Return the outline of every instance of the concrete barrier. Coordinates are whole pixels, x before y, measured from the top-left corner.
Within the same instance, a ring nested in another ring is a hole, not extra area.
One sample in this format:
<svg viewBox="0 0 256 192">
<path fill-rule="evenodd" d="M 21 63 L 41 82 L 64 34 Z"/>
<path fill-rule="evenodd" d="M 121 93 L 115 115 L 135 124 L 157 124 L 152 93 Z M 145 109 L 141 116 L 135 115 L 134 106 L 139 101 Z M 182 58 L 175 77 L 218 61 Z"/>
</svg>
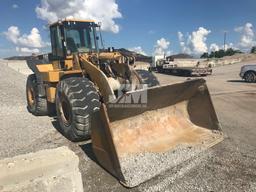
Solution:
<svg viewBox="0 0 256 192">
<path fill-rule="evenodd" d="M 49 150 L 45 150 L 37 152 L 6 159 L 0 161 L 0 192 L 21 192 L 26 191 L 30 192 L 34 191 L 47 192 L 82 192 L 83 188 L 81 176 L 78 166 L 79 160 L 77 156 L 70 150 L 66 147 L 57 148 Z"/>
</svg>

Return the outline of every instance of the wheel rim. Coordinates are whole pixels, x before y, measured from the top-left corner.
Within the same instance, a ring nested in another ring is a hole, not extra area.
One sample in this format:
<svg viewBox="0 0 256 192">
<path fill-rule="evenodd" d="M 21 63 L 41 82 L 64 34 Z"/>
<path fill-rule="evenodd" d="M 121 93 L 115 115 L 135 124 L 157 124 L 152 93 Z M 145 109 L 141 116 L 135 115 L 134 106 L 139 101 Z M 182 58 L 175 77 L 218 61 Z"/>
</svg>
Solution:
<svg viewBox="0 0 256 192">
<path fill-rule="evenodd" d="M 28 103 L 30 107 L 34 105 L 35 101 L 35 96 L 33 88 L 29 88 L 27 91 L 27 93 Z"/>
<path fill-rule="evenodd" d="M 247 73 L 247 78 L 246 78 L 248 82 L 252 82 L 254 79 L 254 78 L 253 74 L 249 73 L 248 75 Z"/>
<path fill-rule="evenodd" d="M 61 97 L 60 104 L 60 114 L 61 118 L 64 123 L 65 126 L 70 126 L 72 122 L 72 112 L 70 104 L 66 97 L 64 95 Z"/>
</svg>

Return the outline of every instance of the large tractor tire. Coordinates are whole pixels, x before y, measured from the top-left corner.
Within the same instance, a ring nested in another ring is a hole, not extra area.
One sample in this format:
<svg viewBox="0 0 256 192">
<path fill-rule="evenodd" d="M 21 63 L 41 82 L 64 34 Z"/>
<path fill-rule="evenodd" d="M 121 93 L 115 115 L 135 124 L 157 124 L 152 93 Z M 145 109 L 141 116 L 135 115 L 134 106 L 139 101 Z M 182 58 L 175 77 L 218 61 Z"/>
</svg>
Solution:
<svg viewBox="0 0 256 192">
<path fill-rule="evenodd" d="M 73 77 L 71 78 L 65 79 L 59 82 L 57 86 L 56 101 L 56 106 L 58 121 L 60 126 L 60 130 L 69 140 L 74 141 L 80 141 L 89 139 L 91 134 L 91 123 L 92 117 L 96 111 L 100 109 L 101 102 L 100 104 L 99 96 L 92 82 L 85 78 L 79 77 Z"/>
<path fill-rule="evenodd" d="M 244 78 L 246 82 L 251 83 L 256 82 L 256 75 L 253 71 L 249 71 L 245 73 Z"/>
<path fill-rule="evenodd" d="M 28 76 L 26 86 L 27 105 L 27 107 L 28 111 L 34 115 L 39 116 L 49 115 L 48 108 L 48 104 L 47 99 L 39 96 L 38 89 L 37 81 L 36 76 L 35 74 L 32 74 Z"/>
</svg>

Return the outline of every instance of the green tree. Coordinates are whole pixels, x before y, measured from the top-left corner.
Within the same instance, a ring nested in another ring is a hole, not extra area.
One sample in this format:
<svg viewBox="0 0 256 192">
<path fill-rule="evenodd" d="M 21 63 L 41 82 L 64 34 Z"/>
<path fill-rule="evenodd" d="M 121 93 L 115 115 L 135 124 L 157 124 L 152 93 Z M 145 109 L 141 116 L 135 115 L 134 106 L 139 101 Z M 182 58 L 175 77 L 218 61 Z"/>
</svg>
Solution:
<svg viewBox="0 0 256 192">
<path fill-rule="evenodd" d="M 222 48 L 221 50 L 215 52 L 215 57 L 217 58 L 221 58 L 225 56 L 225 52 Z"/>
<path fill-rule="evenodd" d="M 228 48 L 230 49 L 227 49 L 225 55 L 227 56 L 231 56 L 235 54 L 235 52 L 232 48 Z"/>
<path fill-rule="evenodd" d="M 256 46 L 253 46 L 251 50 L 251 53 L 256 53 Z"/>
<path fill-rule="evenodd" d="M 224 51 L 225 50 L 221 49 L 217 51 L 213 51 L 209 54 L 210 53 L 205 53 L 200 57 L 203 58 L 221 58 L 225 56 L 231 56 L 237 53 L 243 53 L 239 50 L 235 50 L 231 48 L 228 49 Z M 256 47 L 254 48 L 256 49 Z M 256 50 L 255 51 L 256 54 Z"/>
<path fill-rule="evenodd" d="M 209 56 L 208 52 L 206 52 L 202 54 L 200 58 L 209 58 Z"/>
<path fill-rule="evenodd" d="M 212 51 L 209 56 L 209 58 L 215 58 L 216 56 L 217 54 L 218 56 L 218 51 Z"/>
</svg>

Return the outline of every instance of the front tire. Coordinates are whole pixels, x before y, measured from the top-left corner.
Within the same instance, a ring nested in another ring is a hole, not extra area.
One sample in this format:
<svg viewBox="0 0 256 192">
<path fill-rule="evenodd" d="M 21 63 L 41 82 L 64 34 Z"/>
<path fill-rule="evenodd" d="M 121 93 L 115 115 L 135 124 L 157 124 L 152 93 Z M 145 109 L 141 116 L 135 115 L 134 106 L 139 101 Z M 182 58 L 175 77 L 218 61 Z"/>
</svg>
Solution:
<svg viewBox="0 0 256 192">
<path fill-rule="evenodd" d="M 254 72 L 248 71 L 250 72 L 246 72 L 244 78 L 246 82 L 251 83 L 255 82 L 256 80 L 256 74 Z"/>
<path fill-rule="evenodd" d="M 91 134 L 91 126 L 92 122 L 91 121 L 93 116 L 95 112 L 99 110 L 101 104 L 99 100 L 99 96 L 92 82 L 85 78 L 77 77 L 73 77 L 60 81 L 57 87 L 56 100 L 56 105 L 57 115 L 59 123 L 61 130 L 60 130 L 69 140 L 74 141 L 80 141 L 89 139 Z"/>
</svg>

